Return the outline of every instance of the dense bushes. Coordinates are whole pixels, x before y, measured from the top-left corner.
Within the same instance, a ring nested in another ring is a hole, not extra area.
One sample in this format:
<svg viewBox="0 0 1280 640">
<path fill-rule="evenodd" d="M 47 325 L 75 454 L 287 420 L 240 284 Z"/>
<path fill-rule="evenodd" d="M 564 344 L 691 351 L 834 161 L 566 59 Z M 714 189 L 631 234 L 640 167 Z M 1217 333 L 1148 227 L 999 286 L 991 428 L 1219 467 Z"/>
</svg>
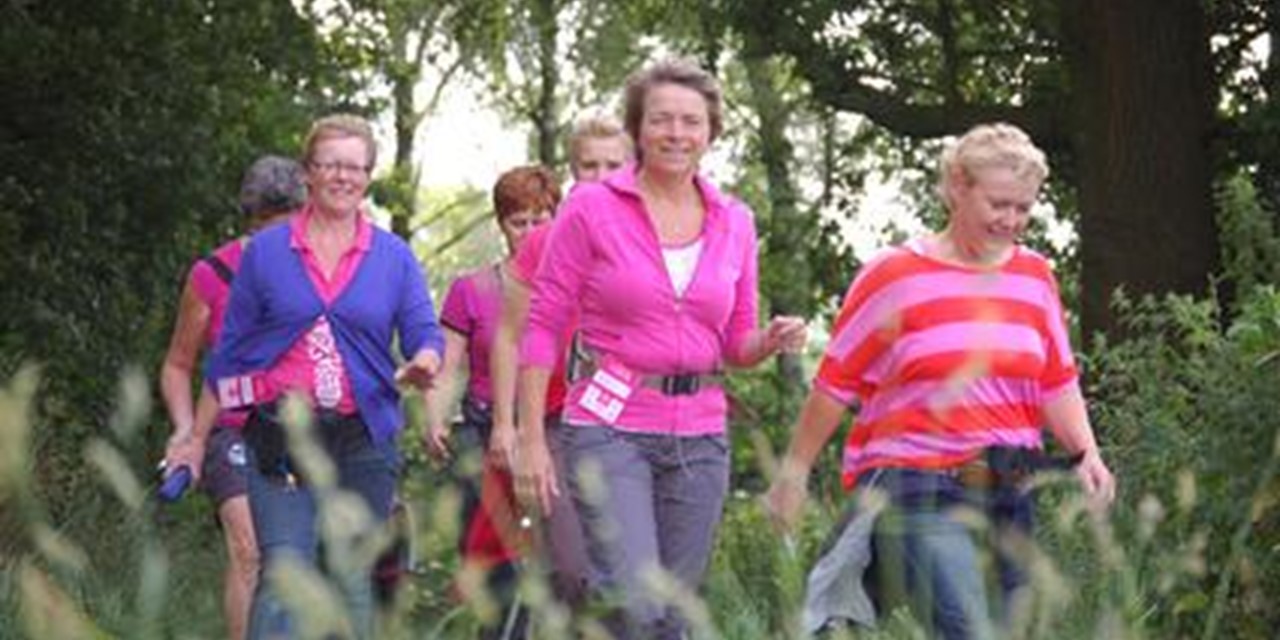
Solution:
<svg viewBox="0 0 1280 640">
<path fill-rule="evenodd" d="M 1196 301 L 1181 297 L 1119 304 L 1132 337 L 1122 345 L 1099 347 L 1093 360 L 1095 414 L 1114 465 L 1121 471 L 1125 496 L 1119 518 L 1120 533 L 1139 545 L 1129 560 L 1148 594 L 1148 624 L 1178 636 L 1203 634 L 1207 637 L 1269 637 L 1280 624 L 1280 614 L 1271 606 L 1280 592 L 1280 492 L 1276 471 L 1280 432 L 1280 290 L 1262 285 L 1246 295 L 1235 318 L 1224 318 L 1224 311 L 1212 300 Z"/>
<path fill-rule="evenodd" d="M 1048 479 L 1040 500 L 1039 548 L 1032 574 L 1037 596 L 1022 636 L 1031 638 L 1138 637 L 1271 638 L 1280 620 L 1272 605 L 1280 596 L 1280 403 L 1280 290 L 1262 285 L 1240 298 L 1239 312 L 1232 317 L 1216 301 L 1174 297 L 1117 303 L 1129 337 L 1118 344 L 1097 343 L 1085 358 L 1091 409 L 1106 455 L 1119 480 L 1121 493 L 1110 521 L 1090 519 L 1071 478 Z M 790 546 L 774 534 L 751 496 L 742 492 L 729 503 L 707 596 L 727 637 L 793 637 L 803 585 L 803 571 L 812 564 L 818 544 L 846 500 L 825 482 L 816 492 L 817 508 Z M 897 620 L 882 636 L 911 638 L 910 623 Z M 834 459 L 817 473 L 837 474 Z"/>
<path fill-rule="evenodd" d="M 44 373 L 33 439 L 37 482 L 57 522 L 91 523 L 108 515 L 83 463 L 82 448 L 89 437 L 104 434 L 122 372 L 132 365 L 156 367 L 165 347 L 179 288 L 190 260 L 234 232 L 239 223 L 235 197 L 241 171 L 258 153 L 290 151 L 321 100 L 315 79 L 327 72 L 312 28 L 285 3 L 142 2 L 106 0 L 93 3 L 6 3 L 0 9 L 0 94 L 0 285 L 0 376 L 9 377 L 24 362 L 39 363 Z M 142 424 L 150 436 L 131 443 L 126 454 L 143 460 L 163 441 L 167 420 Z M 0 530 L 5 548 L 24 539 L 8 527 Z M 8 506 L 0 502 L 0 528 Z"/>
</svg>

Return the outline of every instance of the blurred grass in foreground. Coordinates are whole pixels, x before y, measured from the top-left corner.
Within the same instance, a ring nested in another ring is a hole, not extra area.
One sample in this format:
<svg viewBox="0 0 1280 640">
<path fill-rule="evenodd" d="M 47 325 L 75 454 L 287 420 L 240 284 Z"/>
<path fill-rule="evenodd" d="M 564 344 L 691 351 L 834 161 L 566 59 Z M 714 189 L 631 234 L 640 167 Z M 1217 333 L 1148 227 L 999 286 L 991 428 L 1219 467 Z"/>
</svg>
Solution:
<svg viewBox="0 0 1280 640">
<path fill-rule="evenodd" d="M 1122 492 L 1110 519 L 1091 516 L 1069 476 L 1042 477 L 1037 537 L 1016 549 L 1028 562 L 1033 586 L 1011 629 L 1014 638 L 1271 638 L 1279 626 L 1280 542 L 1280 293 L 1263 287 L 1224 331 L 1216 305 L 1179 298 L 1123 304 L 1136 337 L 1120 345 L 1099 345 L 1088 356 L 1093 414 Z M 0 638 L 222 638 L 220 603 L 223 547 L 207 499 L 194 492 L 178 503 L 157 508 L 146 422 L 151 413 L 146 381 L 138 372 L 125 373 L 107 430 L 75 442 L 58 439 L 58 425 L 41 422 L 38 370 L 24 367 L 0 389 Z M 752 492 L 737 489 L 729 499 L 707 583 L 700 598 L 659 573 L 649 576 L 655 589 L 689 616 L 700 638 L 798 638 L 805 576 L 847 498 L 831 491 L 817 491 L 808 517 L 790 545 L 774 535 Z M 497 613 L 479 575 L 460 568 L 455 549 L 458 497 L 445 475 L 424 462 L 415 437 L 406 435 L 402 499 L 411 507 L 414 569 L 394 603 L 381 612 L 382 638 L 470 638 Z M 321 511 L 329 561 L 368 564 L 391 539 L 390 534 L 356 535 L 368 525 L 368 512 L 341 492 L 332 492 Z M 270 573 L 301 614 L 309 638 L 347 628 L 333 585 L 311 569 L 288 565 Z M 605 637 L 596 620 L 571 620 L 549 598 L 547 584 L 530 574 L 519 589 L 541 637 Z M 890 611 L 877 632 L 836 632 L 832 637 L 891 639 L 924 637 L 908 614 Z M 327 462 L 305 438 L 294 438 L 299 453 L 324 476 Z M 747 439 L 761 465 L 774 458 L 766 437 Z M 49 486 L 49 479 L 79 483 L 71 488 Z M 768 478 L 768 469 L 759 469 L 751 484 Z M 71 504 L 48 499 L 71 495 Z"/>
</svg>

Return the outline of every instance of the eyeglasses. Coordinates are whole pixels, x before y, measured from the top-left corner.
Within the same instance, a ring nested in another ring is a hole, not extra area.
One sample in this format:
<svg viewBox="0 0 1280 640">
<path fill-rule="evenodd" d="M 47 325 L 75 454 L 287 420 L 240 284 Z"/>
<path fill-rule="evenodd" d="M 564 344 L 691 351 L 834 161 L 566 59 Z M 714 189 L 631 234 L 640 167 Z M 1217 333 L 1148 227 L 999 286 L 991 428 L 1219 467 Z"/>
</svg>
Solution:
<svg viewBox="0 0 1280 640">
<path fill-rule="evenodd" d="M 360 176 L 367 176 L 370 170 L 370 166 L 339 162 L 318 162 L 314 161 L 309 163 L 311 168 L 321 174 L 329 176 L 333 176 L 342 173 L 352 174 Z"/>
</svg>

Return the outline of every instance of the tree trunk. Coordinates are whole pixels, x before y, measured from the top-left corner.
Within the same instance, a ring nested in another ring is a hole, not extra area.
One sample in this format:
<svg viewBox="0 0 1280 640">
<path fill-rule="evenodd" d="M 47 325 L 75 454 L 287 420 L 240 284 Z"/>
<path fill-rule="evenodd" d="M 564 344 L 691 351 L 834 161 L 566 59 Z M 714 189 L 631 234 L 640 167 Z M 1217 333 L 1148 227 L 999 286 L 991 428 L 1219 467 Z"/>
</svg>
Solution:
<svg viewBox="0 0 1280 640">
<path fill-rule="evenodd" d="M 794 156 L 794 149 L 786 134 L 791 109 L 781 94 L 777 79 L 780 75 L 774 59 L 750 55 L 743 59 L 751 92 L 750 97 L 751 105 L 758 118 L 757 129 L 760 159 L 765 170 L 769 205 L 764 262 L 774 268 L 788 268 L 785 277 L 770 280 L 767 290 L 767 302 L 772 315 L 808 315 L 812 310 L 805 308 L 809 289 L 814 283 L 809 263 L 793 258 L 805 253 L 803 224 L 797 202 L 797 194 L 788 164 Z M 801 389 L 804 384 L 804 373 L 798 354 L 783 353 L 778 356 L 778 369 L 784 384 L 791 389 Z"/>
<path fill-rule="evenodd" d="M 1121 285 L 1130 294 L 1171 291 L 1203 293 L 1219 261 L 1218 236 L 1213 213 L 1210 150 L 1213 98 L 1206 20 L 1200 0 L 1085 0 L 1064 5 L 1064 29 L 1075 102 L 1074 146 L 1079 178 L 1082 273 L 1082 326 L 1088 336 L 1096 331 L 1117 332 L 1110 306 L 1112 292 Z"/>
<path fill-rule="evenodd" d="M 411 77 L 393 77 L 393 104 L 396 147 L 393 172 L 396 197 L 402 201 L 392 204 L 388 208 L 392 212 L 391 223 L 392 231 L 407 242 L 410 236 L 411 222 L 416 210 L 416 170 L 413 163 L 413 150 L 418 121 L 417 111 L 414 107 L 413 98 L 414 85 L 418 79 L 414 73 Z"/>
<path fill-rule="evenodd" d="M 547 167 L 557 167 L 558 119 L 558 111 L 556 101 L 556 91 L 559 80 L 558 74 L 557 45 L 558 33 L 556 0 L 538 0 L 534 6 L 538 44 L 538 58 L 540 82 L 537 104 L 533 119 L 537 137 L 536 143 L 538 162 Z"/>
</svg>

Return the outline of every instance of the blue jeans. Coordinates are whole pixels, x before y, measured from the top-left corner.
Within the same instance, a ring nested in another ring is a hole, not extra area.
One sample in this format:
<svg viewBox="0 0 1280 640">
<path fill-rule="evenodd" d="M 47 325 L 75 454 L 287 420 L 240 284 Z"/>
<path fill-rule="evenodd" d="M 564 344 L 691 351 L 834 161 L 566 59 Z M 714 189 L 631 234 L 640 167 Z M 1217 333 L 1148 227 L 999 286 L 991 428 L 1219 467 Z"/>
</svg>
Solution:
<svg viewBox="0 0 1280 640">
<path fill-rule="evenodd" d="M 280 561 L 287 559 L 318 569 L 320 537 L 317 518 L 322 504 L 344 492 L 355 494 L 368 507 L 373 519 L 370 528 L 380 527 L 389 516 L 396 483 L 398 460 L 394 439 L 375 445 L 361 423 L 353 421 L 364 433 L 344 440 L 338 448 L 329 452 L 337 471 L 337 486 L 324 489 L 289 483 L 282 477 L 264 475 L 259 468 L 256 451 L 249 449 L 248 494 L 261 561 L 261 572 L 251 609 L 248 636 L 252 640 L 294 638 L 299 634 L 292 614 L 272 588 L 270 575 Z M 370 563 L 355 563 L 348 559 L 342 565 L 325 567 L 345 601 L 348 618 L 357 638 L 372 638 L 374 603 Z M 329 558 L 349 550 L 327 547 Z M 316 429 L 329 427 L 321 421 Z M 325 540 L 327 546 L 335 541 Z"/>
<path fill-rule="evenodd" d="M 659 567 L 690 591 L 696 591 L 706 572 L 729 483 L 728 444 L 724 434 L 688 437 L 624 432 L 610 427 L 564 425 L 570 466 L 569 486 L 581 516 L 597 591 L 621 597 L 623 609 L 606 622 L 616 638 L 672 639 L 684 637 L 686 623 L 676 610 L 656 596 L 645 579 L 645 572 Z M 583 465 L 595 465 L 603 487 L 590 487 L 581 471 Z"/>
<path fill-rule="evenodd" d="M 883 613 L 902 603 L 910 606 L 919 621 L 947 640 L 962 640 L 993 637 L 995 633 L 974 531 L 956 512 L 965 507 L 988 519 L 992 534 L 999 536 L 1011 531 L 1030 536 L 1034 504 L 1030 495 L 1008 487 L 981 491 L 966 489 L 957 478 L 947 474 L 907 469 L 883 469 L 865 473 L 859 481 L 859 488 L 875 487 L 887 493 L 892 505 L 877 521 L 874 542 L 874 566 L 870 572 L 871 588 Z M 994 556 L 1000 584 L 999 610 L 1005 613 L 1015 591 L 1027 583 L 1026 575 L 1016 561 L 996 545 Z"/>
</svg>

